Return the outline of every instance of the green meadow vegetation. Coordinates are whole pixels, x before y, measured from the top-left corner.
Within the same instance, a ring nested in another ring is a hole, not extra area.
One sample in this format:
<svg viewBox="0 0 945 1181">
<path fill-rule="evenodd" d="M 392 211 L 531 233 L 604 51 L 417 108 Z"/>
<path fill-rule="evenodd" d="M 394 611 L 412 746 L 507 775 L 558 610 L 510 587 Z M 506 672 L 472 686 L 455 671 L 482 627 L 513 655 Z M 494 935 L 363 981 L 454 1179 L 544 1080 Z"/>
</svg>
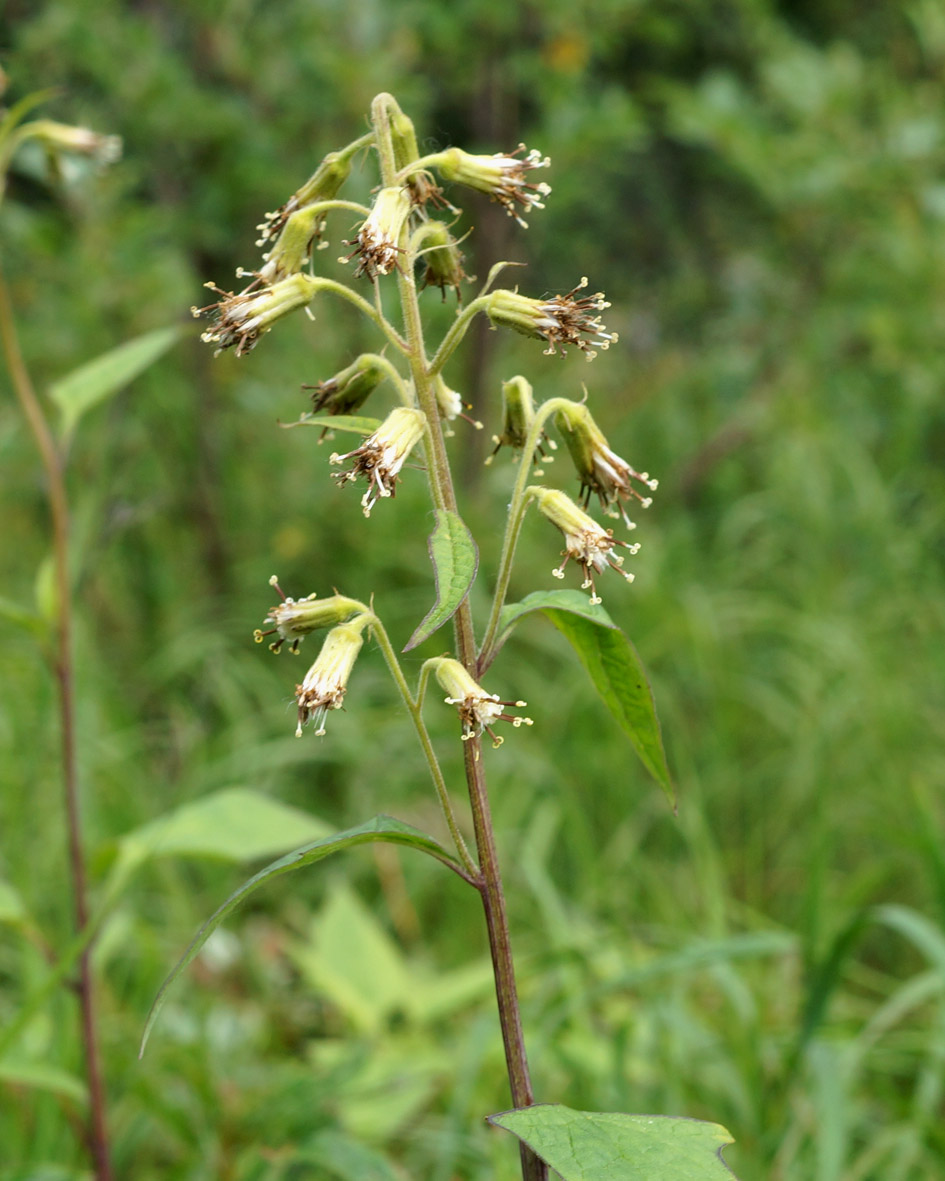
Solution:
<svg viewBox="0 0 945 1181">
<path fill-rule="evenodd" d="M 76 989 L 83 957 L 94 994 L 112 1175 L 137 1179 L 510 1181 L 519 1174 L 516 1140 L 483 1118 L 511 1107 L 479 900 L 432 860 L 377 843 L 271 881 L 228 918 L 170 990 L 142 1059 L 137 1054 L 152 1001 L 199 926 L 245 879 L 287 851 L 386 812 L 446 842 L 449 838 L 377 647 L 366 641 L 343 711 L 332 712 L 325 737 L 295 737 L 293 688 L 317 650 L 274 657 L 252 639 L 274 601 L 273 572 L 289 594 L 372 596 L 398 651 L 432 605 L 429 499 L 420 472 L 406 467 L 395 498 L 364 521 L 356 492 L 329 479 L 328 454 L 355 444 L 285 427 L 311 408 L 310 387 L 379 342 L 350 306 L 325 300 L 277 325 L 248 356 L 213 355 L 187 311 L 258 258 L 256 225 L 300 186 L 324 154 L 364 133 L 372 97 L 390 90 L 415 120 L 423 154 L 456 144 L 488 154 L 526 143 L 551 157 L 549 197 L 522 232 L 495 203 L 449 190 L 463 214 L 469 302 L 497 257 L 527 265 L 507 281 L 530 293 L 567 292 L 586 273 L 620 340 L 590 363 L 476 322 L 448 374 L 486 429 L 457 420 L 447 445 L 483 571 L 494 570 L 516 469 L 505 449 L 488 466 L 503 380 L 526 372 L 539 399 L 587 397 L 615 450 L 661 482 L 638 527 L 633 586 L 602 575 L 604 607 L 637 647 L 653 684 L 679 815 L 640 764 L 560 633 L 525 619 L 495 666 L 495 688 L 526 700 L 534 725 L 485 750 L 535 1097 L 581 1110 L 688 1116 L 724 1125 L 735 1139 L 724 1158 L 741 1181 L 921 1181 L 945 1177 L 945 275 L 945 17 L 935 0 L 866 5 L 747 0 L 341 4 L 323 0 L 9 2 L 0 14 L 5 108 L 46 91 L 24 120 L 47 118 L 122 137 L 123 155 L 108 165 L 26 141 L 13 153 L 0 215 L 0 263 L 21 353 L 65 465 L 77 763 L 93 941 L 87 958 L 76 935 L 62 771 L 55 638 L 60 619 L 47 477 L 4 350 L 0 434 L 0 1181 L 68 1181 L 95 1176 L 86 1141 L 91 1099 Z M 553 589 L 560 539 L 537 514 L 525 522 L 511 596 Z M 468 838 L 456 716 L 431 704 L 425 714 Z M 135 340 L 110 393 L 71 418 L 87 363 Z M 356 215 L 331 223 L 318 268 L 348 282 Z M 420 300 L 437 336 L 453 321 L 457 298 L 429 287 Z M 448 646 L 448 628 L 402 659 L 412 674 Z M 376 173 L 356 162 L 352 199 L 370 204 Z M 577 492 L 563 447 L 544 478 Z M 471 606 L 483 619 L 491 587 L 476 582 Z"/>
</svg>

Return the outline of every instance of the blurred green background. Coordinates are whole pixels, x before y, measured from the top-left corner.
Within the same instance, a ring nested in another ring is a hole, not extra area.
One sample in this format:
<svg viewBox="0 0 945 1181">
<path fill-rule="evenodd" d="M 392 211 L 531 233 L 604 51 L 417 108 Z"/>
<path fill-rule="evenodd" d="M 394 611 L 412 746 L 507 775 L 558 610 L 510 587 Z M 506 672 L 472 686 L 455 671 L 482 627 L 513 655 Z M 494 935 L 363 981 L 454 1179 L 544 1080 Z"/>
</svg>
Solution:
<svg viewBox="0 0 945 1181">
<path fill-rule="evenodd" d="M 439 835 L 443 827 L 378 653 L 366 650 L 325 739 L 294 740 L 291 696 L 300 666 L 253 645 L 276 571 L 288 593 L 371 594 L 396 643 L 404 643 L 431 603 L 428 504 L 416 473 L 365 522 L 353 491 L 335 488 L 313 432 L 279 430 L 308 406 L 300 385 L 324 379 L 379 341 L 350 308 L 325 301 L 280 325 L 246 358 L 212 357 L 186 310 L 257 258 L 255 226 L 311 173 L 322 155 L 363 133 L 372 95 L 389 89 L 415 121 L 422 149 L 512 150 L 521 140 L 552 156 L 552 196 L 523 233 L 497 207 L 462 197 L 468 272 L 483 279 L 496 257 L 529 264 L 513 276 L 529 294 L 569 291 L 583 274 L 607 293 L 620 343 L 592 363 L 542 356 L 540 345 L 480 330 L 446 372 L 487 424 L 479 436 L 460 423 L 451 444 L 488 585 L 514 470 L 506 456 L 483 468 L 503 378 L 525 372 L 541 398 L 582 392 L 617 452 L 661 478 L 655 505 L 640 518 L 634 586 L 602 578 L 604 602 L 649 667 L 680 801 L 674 818 L 556 633 L 529 622 L 496 662 L 488 687 L 527 700 L 536 724 L 487 754 L 537 1097 L 581 1108 L 689 1115 L 723 1122 L 738 1140 L 726 1156 L 742 1181 L 906 1181 L 945 1177 L 945 746 L 945 401 L 945 10 L 937 0 L 600 0 L 580 2 L 257 0 L 8 0 L 0 16 L 0 54 L 11 100 L 54 86 L 42 113 L 124 138 L 124 159 L 102 175 L 78 167 L 52 184 L 39 159 L 21 152 L 0 217 L 3 257 L 27 360 L 39 389 L 137 333 L 181 322 L 183 342 L 120 396 L 87 416 L 71 448 L 81 765 L 94 890 L 115 876 L 135 829 L 224 789 L 253 789 L 336 829 L 388 811 Z M 517 1155 L 510 1137 L 484 1129 L 481 1117 L 509 1103 L 476 895 L 410 854 L 360 852 L 274 883 L 239 913 L 178 985 L 142 1063 L 136 1048 L 152 996 L 200 922 L 257 865 L 169 847 L 130 876 L 95 952 L 116 1175 L 139 1179 L 514 1178 Z M 52 681 L 29 634 L 0 620 L 0 1026 L 34 998 L 71 929 Z M 74 1003 L 62 993 L 39 1004 L 0 1064 L 0 1179 L 56 1181 L 87 1176 L 77 1125 L 84 1111 Z M 0 410 L 1 596 L 28 605 L 50 540 L 44 484 L 33 444 L 5 377 Z M 526 524 L 512 595 L 552 587 L 559 540 L 537 517 Z M 455 717 L 430 705 L 428 722 L 445 753 L 455 745 Z M 335 276 L 347 226 L 336 221 L 319 263 Z M 423 296 L 435 335 L 453 314 L 434 289 Z M 411 669 L 447 643 L 443 632 L 406 662 Z M 351 188 L 366 200 L 375 175 L 365 167 Z M 575 491 L 563 458 L 548 476 Z"/>
</svg>

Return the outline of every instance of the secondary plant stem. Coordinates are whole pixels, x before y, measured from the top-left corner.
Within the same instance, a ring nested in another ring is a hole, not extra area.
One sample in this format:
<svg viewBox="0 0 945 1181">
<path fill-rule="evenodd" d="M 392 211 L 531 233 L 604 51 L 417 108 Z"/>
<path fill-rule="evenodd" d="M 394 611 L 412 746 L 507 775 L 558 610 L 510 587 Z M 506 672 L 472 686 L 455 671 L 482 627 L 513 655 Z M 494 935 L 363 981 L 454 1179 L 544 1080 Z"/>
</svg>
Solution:
<svg viewBox="0 0 945 1181">
<path fill-rule="evenodd" d="M 68 560 L 69 514 L 62 460 L 21 355 L 7 284 L 0 272 L 0 336 L 15 391 L 34 437 L 47 479 L 52 526 L 55 585 L 55 642 L 51 662 L 56 681 L 61 737 L 61 759 L 68 839 L 68 857 L 73 890 L 73 913 L 76 932 L 81 935 L 89 924 L 86 874 L 79 797 L 75 736 L 74 665 L 73 661 L 71 599 Z M 97 1181 L 111 1181 L 112 1173 L 106 1124 L 104 1084 L 98 1045 L 93 978 L 91 968 L 91 943 L 79 955 L 76 988 L 80 1006 L 81 1028 L 89 1102 L 89 1112 L 86 1134 Z"/>
</svg>

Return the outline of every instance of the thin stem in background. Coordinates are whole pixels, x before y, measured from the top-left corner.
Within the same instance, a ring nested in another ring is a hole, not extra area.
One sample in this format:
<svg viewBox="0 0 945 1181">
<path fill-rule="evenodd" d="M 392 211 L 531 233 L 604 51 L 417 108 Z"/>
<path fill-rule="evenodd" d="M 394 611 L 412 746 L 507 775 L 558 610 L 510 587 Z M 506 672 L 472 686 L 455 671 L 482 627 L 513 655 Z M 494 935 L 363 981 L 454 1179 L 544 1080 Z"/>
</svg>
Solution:
<svg viewBox="0 0 945 1181">
<path fill-rule="evenodd" d="M 34 437 L 47 479 L 52 526 L 56 597 L 55 610 L 55 642 L 52 658 L 60 720 L 62 772 L 68 837 L 68 859 L 73 891 L 74 927 L 80 937 L 89 923 L 88 898 L 75 743 L 75 714 L 71 595 L 68 560 L 69 514 L 62 458 L 51 433 L 21 354 L 8 287 L 0 272 L 0 336 L 15 391 Z M 104 1082 L 99 1050 L 91 960 L 91 942 L 79 955 L 75 989 L 79 1000 L 86 1078 L 89 1095 L 89 1112 L 86 1134 L 97 1181 L 111 1181 L 112 1173 L 106 1122 Z"/>
</svg>

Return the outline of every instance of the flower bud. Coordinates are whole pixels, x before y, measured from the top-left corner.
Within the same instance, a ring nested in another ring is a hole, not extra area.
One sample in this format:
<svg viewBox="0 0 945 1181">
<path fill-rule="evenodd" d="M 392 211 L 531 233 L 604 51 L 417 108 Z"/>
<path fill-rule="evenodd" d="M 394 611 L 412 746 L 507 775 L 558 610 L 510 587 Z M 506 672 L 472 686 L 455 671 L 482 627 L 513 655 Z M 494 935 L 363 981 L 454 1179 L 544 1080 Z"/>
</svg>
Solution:
<svg viewBox="0 0 945 1181">
<path fill-rule="evenodd" d="M 465 402 L 458 392 L 448 387 L 441 375 L 437 374 L 433 379 L 434 391 L 441 417 L 449 423 L 459 417 L 470 423 L 476 429 L 482 429 L 482 423 L 463 412 L 472 408 L 470 403 Z M 446 430 L 445 434 L 450 436 L 454 433 L 450 430 Z"/>
<path fill-rule="evenodd" d="M 362 630 L 369 620 L 366 615 L 352 621 L 333 628 L 326 637 L 318 657 L 306 674 L 301 684 L 296 686 L 295 694 L 298 705 L 298 720 L 295 737 L 301 737 L 304 724 L 313 719 L 316 737 L 325 734 L 324 721 L 328 711 L 341 708 L 347 689 L 347 682 L 363 643 Z"/>
<path fill-rule="evenodd" d="M 535 208 L 544 208 L 541 198 L 552 192 L 546 183 L 531 184 L 526 178 L 529 171 L 550 166 L 550 160 L 535 150 L 528 151 L 524 144 L 520 144 L 517 150 L 509 155 L 472 155 L 458 148 L 449 149 L 439 154 L 433 161 L 444 179 L 487 193 L 496 201 L 522 226 L 528 228 L 521 214 Z M 520 159 L 522 153 L 528 153 Z"/>
<path fill-rule="evenodd" d="M 271 651 L 278 653 L 285 642 L 289 642 L 291 652 L 297 655 L 302 639 L 311 632 L 343 623 L 356 613 L 363 610 L 362 605 L 356 601 L 337 594 L 320 600 L 314 593 L 300 600 L 285 596 L 275 575 L 269 581 L 282 598 L 282 602 L 271 609 L 263 621 L 276 625 L 266 631 L 255 629 L 254 638 L 258 644 L 267 636 L 277 634 L 279 638 L 269 645 Z"/>
<path fill-rule="evenodd" d="M 493 436 L 493 441 L 496 445 L 492 454 L 485 461 L 488 465 L 503 445 L 509 446 L 516 451 L 523 449 L 535 417 L 535 409 L 532 385 L 523 376 L 516 376 L 502 384 L 503 427 L 500 435 Z M 545 447 L 555 451 L 557 444 L 542 430 L 535 453 L 532 457 L 533 462 L 552 462 L 554 457 L 546 454 Z"/>
<path fill-rule="evenodd" d="M 236 295 L 222 291 L 211 284 L 206 285 L 223 297 L 220 301 L 207 307 L 190 309 L 195 317 L 213 313 L 214 319 L 210 326 L 201 336 L 202 341 L 219 344 L 216 353 L 235 345 L 237 355 L 241 356 L 253 348 L 261 335 L 268 331 L 277 320 L 310 302 L 318 288 L 318 281 L 300 273 L 284 279 L 271 286 L 251 289 Z"/>
<path fill-rule="evenodd" d="M 630 482 L 635 479 L 653 492 L 658 486 L 658 481 L 651 478 L 647 472 L 638 472 L 608 447 L 607 442 L 588 409 L 583 403 L 572 402 L 556 413 L 555 423 L 564 438 L 574 463 L 580 481 L 584 507 L 587 507 L 591 492 L 596 493 L 605 512 L 611 516 L 621 515 L 628 528 L 635 528 L 622 503 L 632 497 L 639 501 L 642 507 L 649 507 L 652 498 L 643 496 Z"/>
<path fill-rule="evenodd" d="M 612 530 L 604 530 L 562 491 L 539 486 L 529 486 L 527 495 L 536 501 L 540 512 L 545 516 L 565 535 L 565 548 L 561 565 L 552 572 L 556 578 L 563 578 L 565 565 L 573 558 L 580 566 L 584 574 L 582 589 L 592 589 L 591 602 L 595 604 L 602 602 L 596 591 L 592 570 L 601 574 L 608 565 L 629 582 L 633 581 L 634 575 L 621 569 L 624 558 L 616 554 L 614 547 L 621 546 L 634 555 L 640 548 L 638 543 L 631 545 L 613 538 Z"/>
<path fill-rule="evenodd" d="M 525 701 L 501 701 L 497 695 L 487 694 L 458 661 L 447 657 L 439 657 L 427 663 L 432 665 L 439 684 L 447 691 L 446 703 L 457 706 L 462 725 L 462 740 L 466 741 L 478 736 L 485 730 L 489 735 L 496 749 L 504 740 L 495 734 L 490 726 L 497 720 L 509 721 L 516 728 L 522 725 L 532 725 L 532 719 L 514 716 L 504 712 L 504 707 L 525 707 Z"/>
<path fill-rule="evenodd" d="M 426 223 L 421 229 L 422 238 L 418 245 L 422 245 L 423 257 L 426 267 L 423 279 L 424 286 L 433 285 L 440 287 L 444 302 L 446 288 L 451 287 L 455 290 L 458 301 L 462 303 L 460 283 L 467 278 L 462 266 L 463 255 L 446 225 L 439 221 L 434 220 Z"/>
<path fill-rule="evenodd" d="M 350 470 L 334 474 L 340 485 L 356 479 L 358 475 L 364 475 L 369 483 L 361 502 L 364 513 L 368 517 L 378 498 L 393 497 L 399 471 L 413 448 L 423 435 L 426 425 L 425 415 L 417 408 L 399 407 L 391 412 L 380 428 L 366 439 L 362 446 L 344 455 L 333 454 L 329 461 L 335 465 L 348 460 L 354 461 Z"/>
<path fill-rule="evenodd" d="M 120 137 L 99 134 L 87 128 L 64 124 L 46 119 L 33 120 L 26 127 L 31 138 L 38 140 L 46 149 L 54 153 L 63 152 L 87 156 L 93 159 L 100 165 L 112 164 L 119 159 L 122 153 L 122 141 Z"/>
<path fill-rule="evenodd" d="M 588 285 L 586 277 L 566 296 L 557 295 L 545 300 L 533 299 L 505 289 L 498 289 L 486 297 L 485 309 L 493 325 L 510 328 L 529 337 L 546 340 L 549 346 L 545 354 L 554 354 L 559 347 L 562 355 L 566 355 L 566 345 L 574 345 L 583 351 L 590 360 L 596 355 L 590 345 L 605 349 L 618 339 L 617 334 L 606 332 L 598 316 L 591 315 L 610 306 L 601 293 L 578 299 L 574 298 L 575 294 Z M 591 339 L 583 339 L 584 333 Z"/>
<path fill-rule="evenodd" d="M 347 367 L 325 381 L 302 388 L 313 389 L 312 399 L 314 412 L 326 412 L 332 416 L 353 414 L 361 407 L 370 395 L 383 381 L 387 375 L 376 354 L 362 354 Z"/>
<path fill-rule="evenodd" d="M 334 198 L 351 173 L 350 155 L 330 152 L 323 160 L 316 171 L 309 179 L 279 210 L 266 214 L 263 222 L 257 227 L 262 233 L 256 245 L 261 246 L 279 236 L 288 220 L 296 211 L 316 203 Z M 316 237 L 322 227 L 318 227 L 315 232 Z"/>
<path fill-rule="evenodd" d="M 360 261 L 355 277 L 365 274 L 373 281 L 378 274 L 385 275 L 398 265 L 398 256 L 402 251 L 399 245 L 402 229 L 411 211 L 411 201 L 407 190 L 400 186 L 380 189 L 368 218 L 363 222 L 356 239 L 345 243 L 356 247 L 344 262 L 358 254 Z"/>
</svg>

